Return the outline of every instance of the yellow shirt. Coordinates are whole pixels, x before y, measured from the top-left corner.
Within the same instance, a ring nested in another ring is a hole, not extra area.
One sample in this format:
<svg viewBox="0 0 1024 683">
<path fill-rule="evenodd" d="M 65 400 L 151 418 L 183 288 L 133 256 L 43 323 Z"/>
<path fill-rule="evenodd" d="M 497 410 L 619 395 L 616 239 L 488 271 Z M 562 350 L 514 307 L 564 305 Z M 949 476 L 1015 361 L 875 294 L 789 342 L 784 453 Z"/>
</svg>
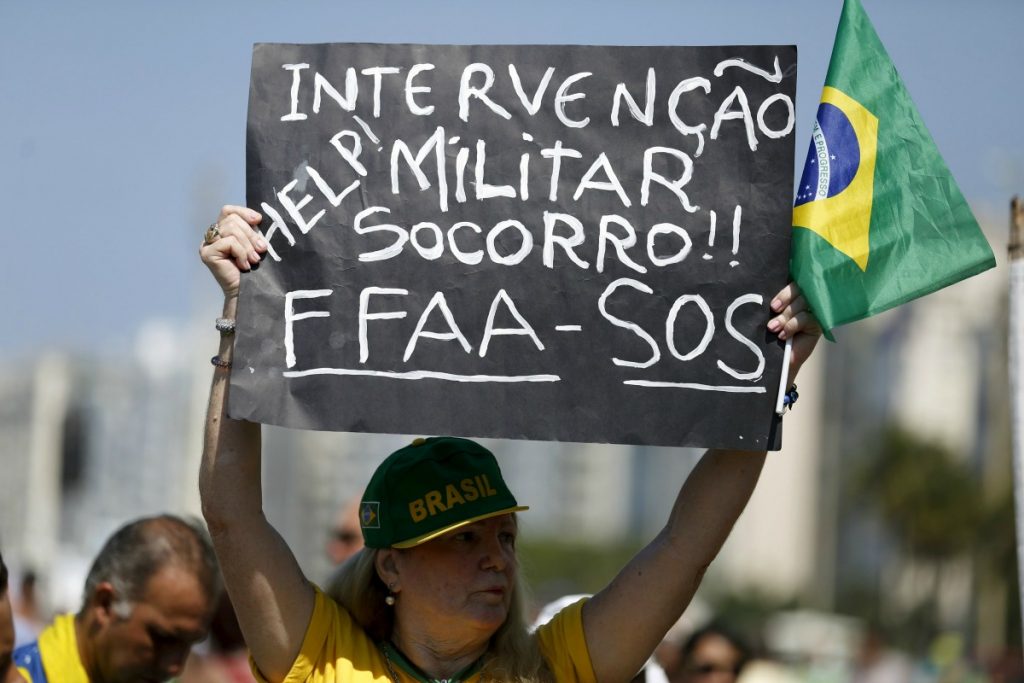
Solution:
<svg viewBox="0 0 1024 683">
<path fill-rule="evenodd" d="M 300 651 L 285 679 L 285 683 L 392 683 L 387 661 L 378 646 L 338 603 L 317 590 L 314 608 Z M 584 637 L 581 612 L 584 600 L 566 608 L 536 632 L 539 647 L 557 683 L 595 683 L 595 677 Z M 393 662 L 392 667 L 401 683 L 418 683 L 402 668 Z M 480 683 L 480 673 L 474 673 L 464 683 Z M 256 679 L 262 683 L 267 681 L 254 666 L 253 671 Z"/>
<path fill-rule="evenodd" d="M 28 683 L 89 683 L 89 679 L 80 661 L 74 625 L 74 614 L 65 614 L 57 617 L 40 635 L 37 641 L 19 647 L 15 652 L 13 658 L 15 666 Z"/>
</svg>

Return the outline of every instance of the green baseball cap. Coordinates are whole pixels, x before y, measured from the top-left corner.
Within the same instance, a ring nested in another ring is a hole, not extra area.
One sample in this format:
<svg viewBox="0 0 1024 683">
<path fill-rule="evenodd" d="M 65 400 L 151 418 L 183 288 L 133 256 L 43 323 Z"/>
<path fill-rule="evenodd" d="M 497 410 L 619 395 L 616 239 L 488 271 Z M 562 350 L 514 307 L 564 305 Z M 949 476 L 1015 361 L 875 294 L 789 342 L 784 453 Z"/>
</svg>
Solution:
<svg viewBox="0 0 1024 683">
<path fill-rule="evenodd" d="M 483 519 L 529 508 L 519 505 L 505 483 L 494 455 L 480 444 L 467 439 L 452 437 L 419 438 L 388 456 L 375 471 L 362 498 L 359 513 L 361 529 L 366 546 L 374 548 L 409 548 L 431 540 L 449 531 Z"/>
</svg>

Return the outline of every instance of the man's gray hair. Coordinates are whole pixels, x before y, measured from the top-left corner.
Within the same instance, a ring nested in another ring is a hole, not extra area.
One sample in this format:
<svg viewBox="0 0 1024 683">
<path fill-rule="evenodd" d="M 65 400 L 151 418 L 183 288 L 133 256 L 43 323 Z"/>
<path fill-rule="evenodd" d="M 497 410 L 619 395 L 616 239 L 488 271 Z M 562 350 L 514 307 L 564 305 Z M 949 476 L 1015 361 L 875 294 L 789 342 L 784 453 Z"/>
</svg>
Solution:
<svg viewBox="0 0 1024 683">
<path fill-rule="evenodd" d="M 171 515 L 160 515 L 133 521 L 121 527 L 108 539 L 97 555 L 87 576 L 83 593 L 83 611 L 88 606 L 97 588 L 101 583 L 108 582 L 113 586 L 115 593 L 114 611 L 121 619 L 130 616 L 132 606 L 143 597 L 149 580 L 160 570 L 169 566 L 181 568 L 194 574 L 202 587 L 211 605 L 217 600 L 220 590 L 220 574 L 208 533 L 200 521 L 194 518 L 183 518 Z"/>
</svg>

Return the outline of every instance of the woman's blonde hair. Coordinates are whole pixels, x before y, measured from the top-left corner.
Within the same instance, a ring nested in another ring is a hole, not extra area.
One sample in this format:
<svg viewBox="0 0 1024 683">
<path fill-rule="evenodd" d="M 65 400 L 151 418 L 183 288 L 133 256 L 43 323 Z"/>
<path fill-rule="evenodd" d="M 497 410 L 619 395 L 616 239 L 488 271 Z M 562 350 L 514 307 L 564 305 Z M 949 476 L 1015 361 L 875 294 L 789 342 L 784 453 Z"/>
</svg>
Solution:
<svg viewBox="0 0 1024 683">
<path fill-rule="evenodd" d="M 517 574 L 508 616 L 505 621 L 492 637 L 482 673 L 482 680 L 500 681 L 504 683 L 549 683 L 554 680 L 540 652 L 536 639 L 528 632 L 525 612 L 526 600 L 525 586 Z M 327 594 L 345 608 L 372 638 L 383 642 L 390 638 L 394 624 L 394 609 L 384 603 L 389 591 L 377 573 L 375 563 L 378 549 L 365 547 L 342 565 L 327 585 Z"/>
</svg>

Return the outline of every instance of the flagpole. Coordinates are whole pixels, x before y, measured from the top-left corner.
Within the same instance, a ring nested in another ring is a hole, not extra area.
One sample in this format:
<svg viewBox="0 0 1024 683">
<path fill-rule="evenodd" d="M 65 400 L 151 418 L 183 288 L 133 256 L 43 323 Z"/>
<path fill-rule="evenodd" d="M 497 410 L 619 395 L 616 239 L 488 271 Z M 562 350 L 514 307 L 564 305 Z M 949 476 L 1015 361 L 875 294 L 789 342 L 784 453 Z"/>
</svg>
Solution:
<svg viewBox="0 0 1024 683">
<path fill-rule="evenodd" d="M 1024 617 L 1024 358 L 1021 353 L 1024 346 L 1024 204 L 1018 196 L 1011 200 L 1011 212 L 1009 248 L 1010 272 L 1009 297 L 1009 358 L 1011 419 L 1016 519 L 1018 574 L 1022 617 Z"/>
</svg>

